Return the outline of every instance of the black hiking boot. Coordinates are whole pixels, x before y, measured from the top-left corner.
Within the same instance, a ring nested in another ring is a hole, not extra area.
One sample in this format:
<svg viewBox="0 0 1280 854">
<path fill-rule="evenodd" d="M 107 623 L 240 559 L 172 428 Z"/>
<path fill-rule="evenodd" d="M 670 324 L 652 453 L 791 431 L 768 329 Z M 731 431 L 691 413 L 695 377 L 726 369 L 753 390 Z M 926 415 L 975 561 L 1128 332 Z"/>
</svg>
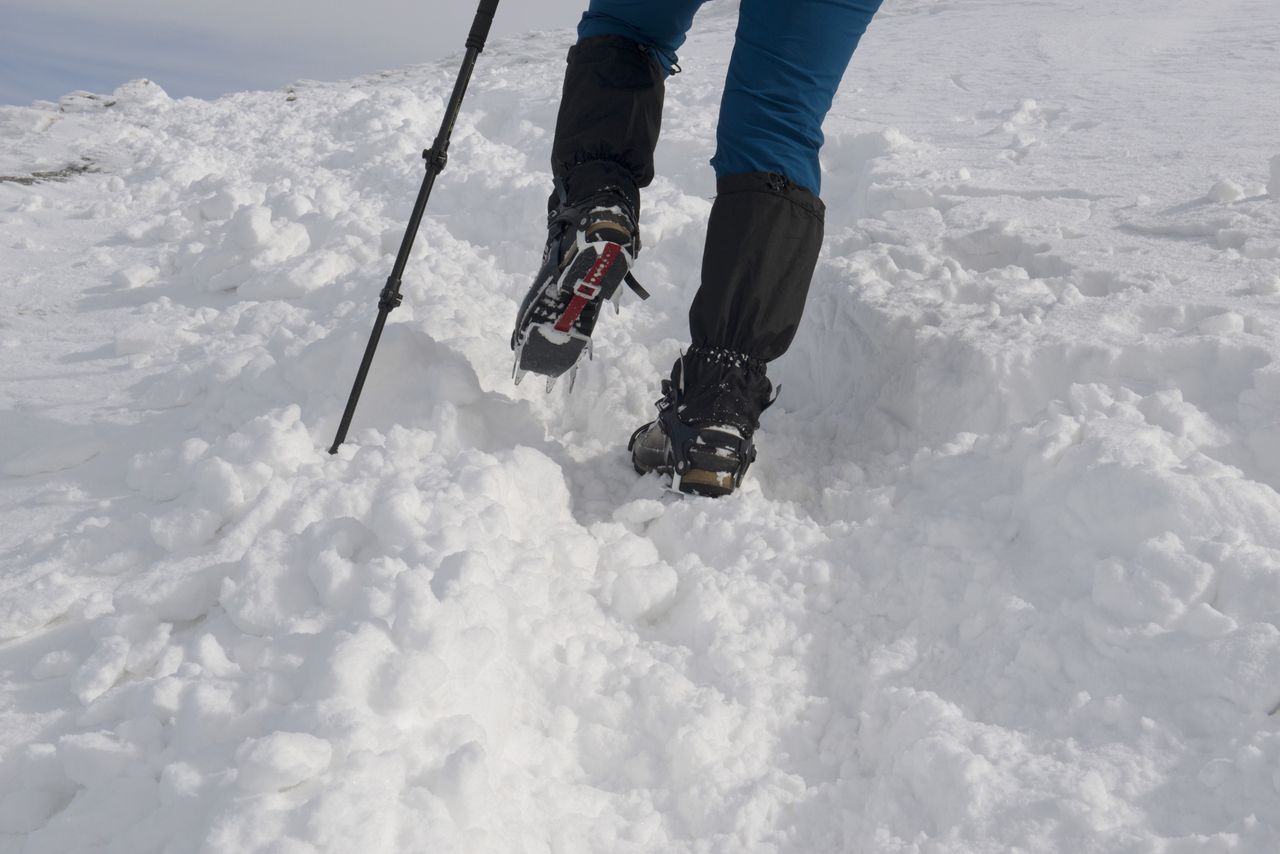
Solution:
<svg viewBox="0 0 1280 854">
<path fill-rule="evenodd" d="M 761 413 L 773 403 L 772 387 L 765 374 L 765 362 L 739 353 L 717 348 L 692 347 L 674 364 L 671 378 L 662 382 L 663 396 L 657 403 L 659 417 L 635 430 L 628 444 L 635 470 L 642 475 L 654 471 L 671 475 L 673 491 L 715 497 L 731 494 L 741 485 L 744 475 L 756 456 L 753 438 Z"/>
<path fill-rule="evenodd" d="M 617 309 L 625 283 L 644 300 L 649 296 L 629 272 L 639 248 L 639 237 L 633 205 L 622 192 L 607 188 L 575 203 L 561 205 L 549 214 L 549 236 L 539 273 L 519 309 L 511 342 L 515 355 L 513 375 L 517 385 L 528 371 L 546 376 L 548 392 L 563 373 L 570 372 L 570 389 L 582 354 L 590 351 L 590 338 L 604 303 L 612 299 Z"/>
</svg>

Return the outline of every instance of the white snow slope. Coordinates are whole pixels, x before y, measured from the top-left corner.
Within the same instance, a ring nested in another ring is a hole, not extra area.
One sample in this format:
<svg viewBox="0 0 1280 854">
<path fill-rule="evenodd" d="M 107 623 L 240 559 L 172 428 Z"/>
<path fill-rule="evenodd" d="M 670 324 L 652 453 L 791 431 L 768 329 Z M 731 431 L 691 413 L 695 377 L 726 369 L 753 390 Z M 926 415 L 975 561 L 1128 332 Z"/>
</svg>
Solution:
<svg viewBox="0 0 1280 854">
<path fill-rule="evenodd" d="M 7 853 L 620 852 L 1274 852 L 1280 849 L 1280 105 L 1280 5 L 1271 0 L 1045 0 L 1035 3 L 895 0 L 871 27 L 826 127 L 827 240 L 800 339 L 773 371 L 784 393 L 765 419 L 749 484 L 731 500 L 679 499 L 632 473 L 623 447 L 681 346 L 714 182 L 707 163 L 736 6 L 708 4 L 670 84 L 658 179 L 646 194 L 638 275 L 655 296 L 602 319 L 596 354 L 572 394 L 510 383 L 509 325 L 540 254 L 549 142 L 570 30 L 492 43 L 482 59 L 348 446 L 330 458 L 331 440 L 459 58 L 366 79 L 179 102 L 141 81 L 108 96 L 0 110 L 0 176 L 91 165 L 91 171 L 36 183 L 0 182 L 0 851 Z"/>
</svg>

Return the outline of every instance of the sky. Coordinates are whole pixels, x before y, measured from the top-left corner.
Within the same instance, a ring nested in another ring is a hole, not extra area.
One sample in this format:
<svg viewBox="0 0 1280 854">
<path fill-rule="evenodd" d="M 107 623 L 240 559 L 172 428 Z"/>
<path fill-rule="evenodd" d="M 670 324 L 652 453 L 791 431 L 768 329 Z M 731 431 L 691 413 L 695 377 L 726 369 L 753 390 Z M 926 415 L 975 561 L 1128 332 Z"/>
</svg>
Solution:
<svg viewBox="0 0 1280 854">
<path fill-rule="evenodd" d="M 172 95 L 210 98 L 233 91 L 279 88 L 299 79 L 337 80 L 426 61 L 461 51 L 477 5 L 467 0 L 369 0 L 331 4 L 300 0 L 122 0 L 107 5 L 99 0 L 0 0 L 0 103 L 28 104 L 37 99 L 52 100 L 77 89 L 107 94 L 129 80 L 146 76 Z M 493 35 L 572 28 L 588 0 L 508 0 L 499 5 Z"/>
</svg>

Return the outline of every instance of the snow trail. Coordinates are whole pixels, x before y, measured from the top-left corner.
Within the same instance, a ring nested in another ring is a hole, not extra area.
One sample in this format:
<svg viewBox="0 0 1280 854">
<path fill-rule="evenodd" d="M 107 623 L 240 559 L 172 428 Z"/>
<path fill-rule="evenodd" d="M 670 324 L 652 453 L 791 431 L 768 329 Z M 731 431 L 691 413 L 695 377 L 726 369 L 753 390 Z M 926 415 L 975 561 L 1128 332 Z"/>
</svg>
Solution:
<svg viewBox="0 0 1280 854">
<path fill-rule="evenodd" d="M 1005 5 L 906 0 L 887 6 L 863 44 L 826 128 L 827 240 L 801 337 L 773 372 L 785 391 L 765 420 L 749 485 L 731 501 L 672 500 L 654 478 L 633 478 L 623 447 L 681 346 L 709 206 L 714 118 L 736 7 L 707 4 L 672 81 L 637 272 L 654 297 L 604 317 L 574 394 L 511 386 L 507 335 L 540 249 L 549 142 L 568 31 L 495 42 L 484 54 L 347 446 L 336 459 L 326 453 L 453 75 L 457 58 L 346 82 L 174 102 L 152 83 L 0 113 L 0 175 L 15 178 L 77 166 L 64 180 L 0 181 L 0 269 L 10 301 L 0 329 L 0 497 L 0 852 L 622 851 L 627 852 L 1266 852 L 1280 847 L 1280 247 L 1274 121 L 1255 94 L 1275 88 L 1275 4 L 1246 0 L 1223 5 L 1038 3 L 1011 17 Z"/>
</svg>

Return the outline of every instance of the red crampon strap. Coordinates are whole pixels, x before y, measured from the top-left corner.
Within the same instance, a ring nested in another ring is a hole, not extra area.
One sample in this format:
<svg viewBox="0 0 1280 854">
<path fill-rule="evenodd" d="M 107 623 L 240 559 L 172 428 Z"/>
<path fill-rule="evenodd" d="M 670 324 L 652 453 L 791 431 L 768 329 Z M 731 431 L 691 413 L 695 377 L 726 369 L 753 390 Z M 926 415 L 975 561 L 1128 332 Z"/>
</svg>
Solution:
<svg viewBox="0 0 1280 854">
<path fill-rule="evenodd" d="M 620 254 L 622 248 L 616 243 L 605 243 L 600 255 L 586 275 L 574 288 L 574 295 L 561 317 L 557 321 L 554 327 L 558 332 L 567 333 L 589 302 L 599 294 L 605 276 Z"/>
</svg>

